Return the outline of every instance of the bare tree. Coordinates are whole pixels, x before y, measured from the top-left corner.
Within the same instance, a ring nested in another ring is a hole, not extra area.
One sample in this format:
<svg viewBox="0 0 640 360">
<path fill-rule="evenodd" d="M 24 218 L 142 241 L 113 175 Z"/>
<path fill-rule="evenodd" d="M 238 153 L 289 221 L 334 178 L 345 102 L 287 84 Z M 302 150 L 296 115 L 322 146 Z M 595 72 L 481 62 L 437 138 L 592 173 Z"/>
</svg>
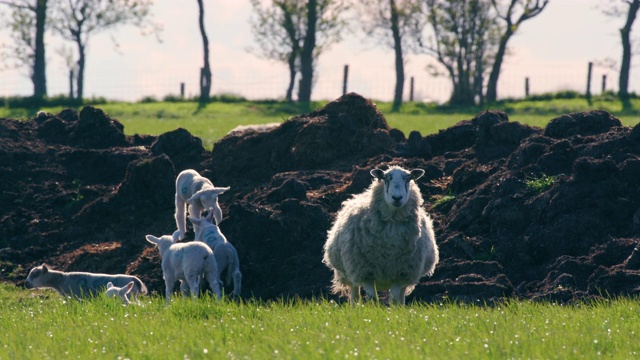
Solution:
<svg viewBox="0 0 640 360">
<path fill-rule="evenodd" d="M 12 12 L 11 19 L 7 25 L 10 27 L 14 41 L 14 46 L 7 48 L 3 55 L 4 59 L 11 59 L 15 61 L 15 67 L 28 67 L 33 86 L 33 97 L 40 98 L 47 95 L 46 68 L 44 34 L 45 36 L 47 13 L 47 0 L 17 0 L 11 1 L 7 0 L 0 3 L 10 7 Z"/>
<path fill-rule="evenodd" d="M 625 17 L 625 21 L 624 25 L 620 30 L 621 39 L 623 51 L 622 56 L 619 75 L 619 90 L 618 95 L 623 107 L 623 110 L 627 111 L 632 109 L 632 105 L 630 101 L 630 96 L 628 90 L 631 65 L 632 51 L 631 33 L 632 27 L 636 19 L 638 11 L 640 8 L 640 0 L 610 0 L 608 4 L 602 4 L 603 13 L 608 16 L 615 17 Z"/>
<path fill-rule="evenodd" d="M 197 0 L 199 9 L 199 27 L 203 42 L 204 63 L 200 73 L 200 102 L 204 103 L 208 102 L 210 94 L 211 86 L 211 80 L 212 76 L 211 71 L 209 60 L 209 44 L 207 35 L 205 30 L 204 23 L 204 9 L 202 0 Z"/>
<path fill-rule="evenodd" d="M 526 21 L 540 14 L 548 4 L 549 0 L 490 0 L 497 14 L 497 17 L 504 22 L 503 32 L 500 36 L 498 47 L 488 81 L 486 93 L 486 98 L 489 103 L 494 103 L 497 99 L 497 87 L 502 65 L 507 49 L 507 44 L 510 39 L 516 32 L 524 21 Z"/>
<path fill-rule="evenodd" d="M 495 18 L 491 12 L 491 7 L 487 0 L 426 0 L 427 12 L 427 17 L 432 27 L 433 37 L 426 46 L 427 52 L 434 57 L 446 70 L 452 82 L 453 90 L 449 103 L 453 105 L 470 105 L 483 102 L 483 85 L 488 65 L 494 58 L 500 30 Z"/>
<path fill-rule="evenodd" d="M 346 0 L 273 0 L 270 5 L 265 5 L 261 0 L 251 0 L 255 16 L 251 20 L 251 27 L 260 50 L 248 49 L 258 55 L 269 59 L 286 62 L 289 69 L 289 81 L 286 93 L 287 100 L 292 101 L 297 74 L 301 73 L 301 78 L 298 84 L 298 101 L 306 103 L 310 101 L 315 70 L 314 62 L 321 54 L 333 44 L 341 40 L 341 33 L 346 27 L 346 23 L 343 19 L 348 6 Z"/>
<path fill-rule="evenodd" d="M 383 45 L 393 49 L 395 57 L 395 63 L 396 83 L 394 92 L 393 111 L 398 111 L 402 103 L 405 78 L 405 55 L 410 52 L 417 52 L 422 42 L 422 32 L 426 26 L 425 17 L 421 0 L 361 0 L 357 15 L 361 22 L 366 36 L 376 40 Z"/>
<path fill-rule="evenodd" d="M 76 98 L 82 99 L 84 91 L 84 77 L 86 62 L 87 49 L 91 36 L 101 32 L 111 30 L 118 27 L 131 24 L 144 30 L 149 30 L 157 34 L 162 29 L 159 25 L 151 21 L 151 12 L 152 0 L 58 0 L 51 9 L 50 21 L 54 31 L 67 40 L 76 44 L 77 53 Z"/>
</svg>

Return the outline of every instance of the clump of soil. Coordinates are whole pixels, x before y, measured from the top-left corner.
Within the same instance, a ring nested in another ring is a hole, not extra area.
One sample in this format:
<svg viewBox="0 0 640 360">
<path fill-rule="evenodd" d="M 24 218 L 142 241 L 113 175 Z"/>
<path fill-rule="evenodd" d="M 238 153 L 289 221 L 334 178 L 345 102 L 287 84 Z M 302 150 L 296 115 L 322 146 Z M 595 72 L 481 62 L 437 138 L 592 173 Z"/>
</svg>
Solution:
<svg viewBox="0 0 640 360">
<path fill-rule="evenodd" d="M 370 168 L 395 165 L 426 170 L 425 176 L 417 181 L 434 222 L 441 258 L 434 275 L 418 285 L 408 301 L 435 301 L 446 298 L 462 301 L 489 301 L 505 297 L 544 299 L 565 302 L 600 296 L 635 295 L 640 285 L 640 127 L 623 127 L 618 119 L 603 111 L 565 114 L 551 120 L 544 130 L 510 121 L 504 112 L 487 111 L 430 136 L 391 129 L 373 103 L 352 92 L 309 114 L 298 116 L 267 132 L 234 132 L 215 144 L 213 152 L 205 151 L 200 140 L 182 129 L 157 136 L 125 136 L 122 124 L 98 109 L 88 106 L 79 113 L 70 109 L 57 114 L 41 114 L 27 122 L 0 118 L 0 227 L 0 280 L 22 285 L 29 269 L 43 261 L 61 270 L 136 274 L 154 291 L 164 292 L 158 252 L 143 236 L 169 234 L 174 231 L 174 181 L 178 172 L 192 167 L 218 185 L 232 188 L 220 197 L 224 215 L 220 228 L 238 250 L 243 274 L 243 297 L 267 299 L 297 296 L 304 298 L 328 294 L 331 272 L 320 262 L 326 234 L 342 202 L 371 184 Z"/>
</svg>

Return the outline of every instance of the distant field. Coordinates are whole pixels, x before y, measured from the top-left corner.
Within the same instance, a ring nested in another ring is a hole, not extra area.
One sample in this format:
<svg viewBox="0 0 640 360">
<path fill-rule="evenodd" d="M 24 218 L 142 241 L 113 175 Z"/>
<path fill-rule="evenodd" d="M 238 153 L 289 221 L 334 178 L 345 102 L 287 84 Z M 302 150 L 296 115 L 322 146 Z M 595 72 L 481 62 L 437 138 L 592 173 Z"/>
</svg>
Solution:
<svg viewBox="0 0 640 360">
<path fill-rule="evenodd" d="M 259 124 L 282 121 L 307 112 L 295 104 L 250 102 L 230 103 L 213 102 L 202 108 L 195 102 L 120 103 L 116 102 L 95 106 L 104 110 L 109 116 L 118 120 L 124 125 L 126 134 L 145 134 L 158 135 L 180 127 L 189 130 L 192 134 L 201 138 L 207 149 L 212 149 L 214 143 L 238 125 Z M 498 105 L 496 109 L 504 110 L 511 120 L 543 128 L 554 117 L 567 113 L 592 109 L 602 109 L 610 112 L 619 118 L 625 126 L 634 126 L 640 122 L 640 111 L 624 114 L 620 113 L 620 105 L 614 101 L 595 101 L 592 107 L 588 107 L 584 99 L 558 99 L 545 101 L 519 101 Z M 432 134 L 449 127 L 462 120 L 470 119 L 483 110 L 478 108 L 466 109 L 448 109 L 417 103 L 406 103 L 400 112 L 391 112 L 391 104 L 381 102 L 376 104 L 391 126 L 402 130 L 406 135 L 413 130 L 417 130 L 423 135 Z M 37 110 L 0 108 L 0 116 L 21 119 L 28 119 L 33 117 Z M 55 113 L 60 111 L 64 108 L 44 108 L 41 110 Z M 313 104 L 312 109 L 322 108 L 326 101 Z M 640 101 L 635 107 L 640 108 Z"/>
</svg>

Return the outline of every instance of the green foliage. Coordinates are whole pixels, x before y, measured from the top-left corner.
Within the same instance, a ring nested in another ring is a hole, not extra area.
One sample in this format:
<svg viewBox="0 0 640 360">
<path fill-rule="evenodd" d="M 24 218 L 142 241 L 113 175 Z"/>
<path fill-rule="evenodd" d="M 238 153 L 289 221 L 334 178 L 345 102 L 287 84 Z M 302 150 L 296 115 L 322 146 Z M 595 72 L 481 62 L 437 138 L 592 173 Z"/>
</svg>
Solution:
<svg viewBox="0 0 640 360">
<path fill-rule="evenodd" d="M 178 296 L 167 308 L 161 296 L 143 297 L 143 306 L 123 306 L 119 300 L 101 297 L 82 301 L 64 300 L 51 291 L 28 291 L 8 285 L 0 285 L 0 304 L 4 312 L 0 320 L 0 358 L 22 359 L 63 358 L 192 358 L 233 358 L 334 359 L 355 358 L 403 359 L 432 358 L 594 358 L 600 356 L 619 358 L 634 358 L 640 351 L 640 345 L 636 340 L 640 327 L 639 303 L 636 299 L 624 298 L 568 306 L 512 300 L 492 306 L 454 304 L 450 302 L 433 304 L 413 303 L 405 307 L 391 307 L 370 303 L 354 307 L 320 299 L 312 301 L 299 300 L 266 302 L 256 301 L 238 302 L 218 301 L 205 297 L 196 301 Z"/>
<path fill-rule="evenodd" d="M 432 197 L 433 202 L 434 201 L 432 205 L 432 209 L 437 209 L 443 207 L 452 202 L 456 197 L 453 195 L 450 194 L 446 195 L 439 195 Z"/>
<path fill-rule="evenodd" d="M 541 192 L 549 188 L 553 185 L 556 180 L 556 176 L 550 176 L 543 173 L 540 177 L 536 178 L 530 178 L 525 180 L 525 185 L 531 190 L 537 192 Z"/>
</svg>

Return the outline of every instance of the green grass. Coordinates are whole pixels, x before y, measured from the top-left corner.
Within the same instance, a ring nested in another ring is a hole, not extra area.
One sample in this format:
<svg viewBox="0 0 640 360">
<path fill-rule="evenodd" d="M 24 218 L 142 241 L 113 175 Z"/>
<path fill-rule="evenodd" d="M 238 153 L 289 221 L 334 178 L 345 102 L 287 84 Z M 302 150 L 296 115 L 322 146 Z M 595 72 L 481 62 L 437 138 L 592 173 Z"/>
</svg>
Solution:
<svg viewBox="0 0 640 360">
<path fill-rule="evenodd" d="M 551 176 L 543 174 L 538 178 L 531 178 L 525 180 L 525 185 L 530 189 L 536 192 L 541 192 L 552 186 L 556 179 L 556 176 Z"/>
<path fill-rule="evenodd" d="M 236 102 L 232 103 L 212 102 L 203 107 L 194 102 L 170 102 L 130 103 L 114 102 L 95 106 L 104 110 L 109 116 L 118 120 L 125 126 L 125 133 L 129 135 L 138 134 L 158 135 L 182 127 L 201 138 L 206 148 L 211 149 L 214 143 L 238 125 L 259 124 L 274 122 L 281 122 L 294 116 L 309 113 L 308 109 L 294 103 L 278 102 Z M 617 101 L 595 100 L 590 108 L 584 99 L 553 99 L 545 101 L 536 101 L 524 100 L 507 102 L 496 105 L 493 109 L 504 110 L 512 121 L 539 127 L 543 127 L 553 118 L 566 113 L 596 109 L 606 110 L 617 116 L 625 126 L 634 126 L 640 122 L 640 111 L 625 113 L 620 112 L 621 107 Z M 469 108 L 455 109 L 420 103 L 405 103 L 400 112 L 392 112 L 390 103 L 378 102 L 377 106 L 387 120 L 390 126 L 401 130 L 407 135 L 415 129 L 423 135 L 432 134 L 452 126 L 462 120 L 470 120 L 483 109 L 475 107 Z M 53 113 L 61 112 L 62 107 L 30 109 L 0 107 L 0 117 L 20 119 L 26 120 L 33 117 L 39 109 Z M 327 102 L 316 102 L 311 105 L 311 109 L 321 108 Z M 640 109 L 640 99 L 634 99 L 636 109 Z"/>
<path fill-rule="evenodd" d="M 327 301 L 220 302 L 204 297 L 195 302 L 190 299 L 178 298 L 167 308 L 159 296 L 145 297 L 142 306 L 123 306 L 114 299 L 99 298 L 85 301 L 65 301 L 50 291 L 27 292 L 9 285 L 0 285 L 0 359 L 80 358 L 137 359 L 271 358 L 294 359 L 381 359 L 540 358 L 636 358 L 640 352 L 640 343 L 636 340 L 640 329 L 640 303 L 635 299 L 625 298 L 573 306 L 515 301 L 492 307 L 475 305 L 439 304 L 412 304 L 404 308 L 381 306 L 371 303 L 356 307 Z"/>
</svg>

